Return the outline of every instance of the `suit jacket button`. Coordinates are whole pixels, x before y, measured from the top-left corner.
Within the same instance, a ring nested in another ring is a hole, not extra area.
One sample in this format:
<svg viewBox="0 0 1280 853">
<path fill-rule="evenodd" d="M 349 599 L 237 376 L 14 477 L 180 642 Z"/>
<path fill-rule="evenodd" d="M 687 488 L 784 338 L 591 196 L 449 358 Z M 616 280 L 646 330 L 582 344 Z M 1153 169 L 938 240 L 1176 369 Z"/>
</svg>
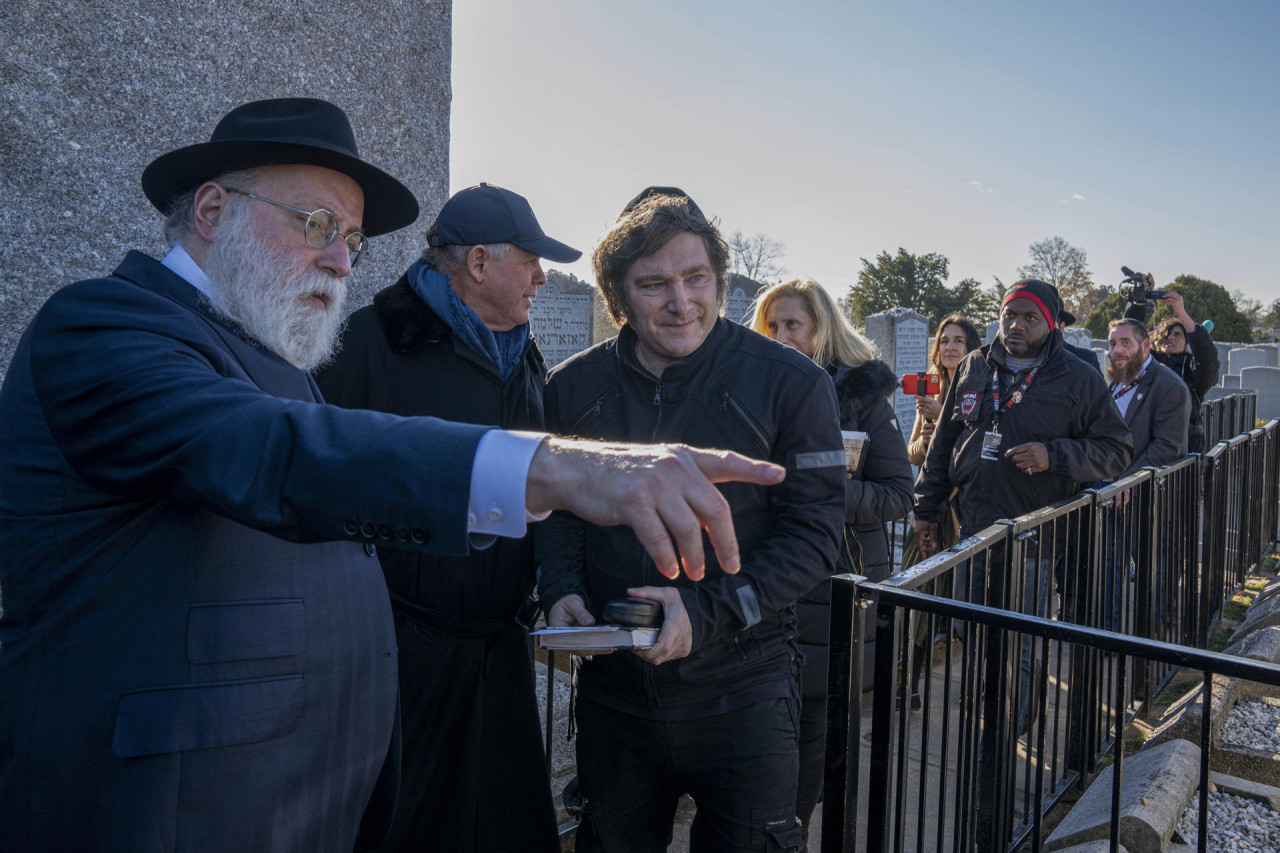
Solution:
<svg viewBox="0 0 1280 853">
<path fill-rule="evenodd" d="M 366 538 L 374 538 L 377 534 L 377 526 L 371 522 L 365 522 L 360 526 L 361 534 Z"/>
<path fill-rule="evenodd" d="M 347 534 L 353 536 L 359 533 L 360 527 L 358 520 L 354 518 L 347 518 L 344 523 L 344 529 Z"/>
<path fill-rule="evenodd" d="M 387 524 L 378 525 L 378 537 L 383 540 L 391 540 L 393 537 L 392 527 Z"/>
<path fill-rule="evenodd" d="M 411 532 L 411 538 L 414 543 L 419 544 L 424 544 L 427 540 L 427 534 L 424 530 L 415 528 Z"/>
<path fill-rule="evenodd" d="M 363 549 L 367 556 L 372 557 L 376 557 L 376 547 L 371 543 L 366 543 L 363 545 Z"/>
<path fill-rule="evenodd" d="M 395 530 L 395 537 L 398 542 L 408 542 L 410 539 L 410 533 L 407 527 L 399 526 Z"/>
</svg>

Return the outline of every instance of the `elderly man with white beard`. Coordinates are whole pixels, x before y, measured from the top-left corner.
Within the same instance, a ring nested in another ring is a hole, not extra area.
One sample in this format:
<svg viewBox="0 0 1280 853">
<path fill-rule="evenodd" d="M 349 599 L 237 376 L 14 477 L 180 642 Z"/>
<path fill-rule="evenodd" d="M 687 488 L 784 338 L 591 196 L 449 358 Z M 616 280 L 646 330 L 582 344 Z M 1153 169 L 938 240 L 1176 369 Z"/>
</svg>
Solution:
<svg viewBox="0 0 1280 853">
<path fill-rule="evenodd" d="M 418 202 L 400 182 L 360 158 L 346 114 L 323 100 L 288 98 L 243 104 L 222 119 L 209 141 L 162 154 L 143 171 L 143 190 L 166 219 L 172 249 L 162 262 L 132 251 L 110 276 L 65 286 L 47 301 L 23 335 L 0 390 L 0 684 L 0 850 L 349 850 L 385 835 L 398 777 L 396 642 L 375 543 L 455 555 L 525 531 L 527 521 L 563 508 L 600 523 L 632 525 L 663 571 L 702 574 L 704 527 L 721 565 L 740 565 L 729 508 L 712 481 L 779 482 L 783 470 L 736 455 L 678 447 L 617 447 L 323 405 L 308 371 L 328 358 L 339 324 L 345 279 L 373 237 L 413 223 Z"/>
</svg>

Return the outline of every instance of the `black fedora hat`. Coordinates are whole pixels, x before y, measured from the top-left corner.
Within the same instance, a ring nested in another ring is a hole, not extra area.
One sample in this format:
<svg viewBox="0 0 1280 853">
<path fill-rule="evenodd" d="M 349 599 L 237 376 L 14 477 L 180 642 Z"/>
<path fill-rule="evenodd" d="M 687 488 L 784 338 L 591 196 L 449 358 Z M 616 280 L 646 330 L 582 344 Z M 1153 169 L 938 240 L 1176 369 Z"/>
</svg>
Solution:
<svg viewBox="0 0 1280 853">
<path fill-rule="evenodd" d="M 221 119 L 208 142 L 184 147 L 159 156 L 146 167 L 141 178 L 142 188 L 152 204 L 166 216 L 176 197 L 227 172 L 269 165 L 303 164 L 325 167 L 349 176 L 358 183 L 364 194 L 363 232 L 371 238 L 409 225 L 418 217 L 419 204 L 410 190 L 388 174 L 360 159 L 349 118 L 338 106 L 314 98 L 283 98 L 257 101 L 238 106 Z"/>
</svg>

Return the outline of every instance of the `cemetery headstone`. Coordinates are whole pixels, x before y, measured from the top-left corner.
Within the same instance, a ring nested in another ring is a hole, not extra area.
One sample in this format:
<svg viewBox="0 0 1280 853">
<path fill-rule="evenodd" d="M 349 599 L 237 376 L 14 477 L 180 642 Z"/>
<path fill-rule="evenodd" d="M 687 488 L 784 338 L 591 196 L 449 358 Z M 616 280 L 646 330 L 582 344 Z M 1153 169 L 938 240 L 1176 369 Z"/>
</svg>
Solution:
<svg viewBox="0 0 1280 853">
<path fill-rule="evenodd" d="M 1229 343 L 1214 341 L 1215 348 L 1218 350 L 1220 365 L 1224 367 L 1228 366 L 1230 350 L 1236 345 Z"/>
<path fill-rule="evenodd" d="M 749 294 L 740 286 L 731 290 L 726 297 L 725 312 L 724 316 L 732 321 L 740 324 L 744 322 L 755 297 L 755 293 Z"/>
<path fill-rule="evenodd" d="M 1280 346 L 1272 343 L 1264 344 L 1252 344 L 1249 348 L 1258 352 L 1270 354 L 1271 363 L 1266 366 L 1280 367 Z"/>
<path fill-rule="evenodd" d="M 530 326 L 549 369 L 592 344 L 595 288 L 571 276 L 555 274 L 548 276 L 548 281 L 537 289 L 530 312 Z"/>
<path fill-rule="evenodd" d="M 987 323 L 984 340 L 984 344 L 989 345 L 995 340 L 1000 328 L 1000 324 L 998 320 Z"/>
<path fill-rule="evenodd" d="M 1265 422 L 1275 418 L 1280 418 L 1280 367 L 1259 366 L 1243 368 L 1240 377 L 1241 390 L 1251 389 L 1257 392 L 1257 402 L 1256 417 Z"/>
<path fill-rule="evenodd" d="M 928 367 L 929 330 L 927 319 L 922 315 L 908 309 L 896 308 L 865 317 L 866 335 L 878 346 L 883 361 L 899 375 L 925 371 Z M 915 397 L 903 394 L 900 385 L 894 391 L 893 406 L 904 440 L 909 439 L 915 416 Z"/>
<path fill-rule="evenodd" d="M 1241 376 L 1233 374 L 1222 374 L 1220 377 L 1220 387 L 1227 389 L 1237 390 L 1241 388 Z"/>
<path fill-rule="evenodd" d="M 1074 346 L 1085 348 L 1092 348 L 1092 341 L 1089 333 L 1087 329 L 1076 327 L 1067 327 L 1062 330 L 1064 340 Z"/>
<path fill-rule="evenodd" d="M 1240 374 L 1244 368 L 1255 367 L 1277 367 L 1275 355 L 1271 352 L 1250 347 L 1237 347 L 1230 350 L 1228 361 L 1228 372 L 1232 374 Z"/>
</svg>

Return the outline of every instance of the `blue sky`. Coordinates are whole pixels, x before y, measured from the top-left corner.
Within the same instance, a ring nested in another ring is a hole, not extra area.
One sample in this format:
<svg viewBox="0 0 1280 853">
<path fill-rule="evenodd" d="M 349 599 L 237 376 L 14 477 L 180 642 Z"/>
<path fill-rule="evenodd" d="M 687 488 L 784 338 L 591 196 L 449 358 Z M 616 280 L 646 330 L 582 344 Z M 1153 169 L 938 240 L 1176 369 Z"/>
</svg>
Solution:
<svg viewBox="0 0 1280 853">
<path fill-rule="evenodd" d="M 1275 248 L 1280 229 L 1280 3 L 857 3 L 538 0 L 460 0 L 454 3 L 451 189 L 489 180 L 527 196 L 547 232 L 589 254 L 625 202 L 647 184 L 675 184 L 687 190 L 727 231 L 763 232 L 786 244 L 786 273 L 815 278 L 842 296 L 866 259 L 882 251 L 940 252 L 951 260 L 951 280 L 1013 281 L 1031 243 L 1056 235 L 1087 251 L 1094 282 L 1115 284 L 1122 264 L 1154 273 L 1160 283 L 1189 272 L 1268 303 L 1280 296 Z M 563 267 L 590 281 L 589 260 Z"/>
</svg>

